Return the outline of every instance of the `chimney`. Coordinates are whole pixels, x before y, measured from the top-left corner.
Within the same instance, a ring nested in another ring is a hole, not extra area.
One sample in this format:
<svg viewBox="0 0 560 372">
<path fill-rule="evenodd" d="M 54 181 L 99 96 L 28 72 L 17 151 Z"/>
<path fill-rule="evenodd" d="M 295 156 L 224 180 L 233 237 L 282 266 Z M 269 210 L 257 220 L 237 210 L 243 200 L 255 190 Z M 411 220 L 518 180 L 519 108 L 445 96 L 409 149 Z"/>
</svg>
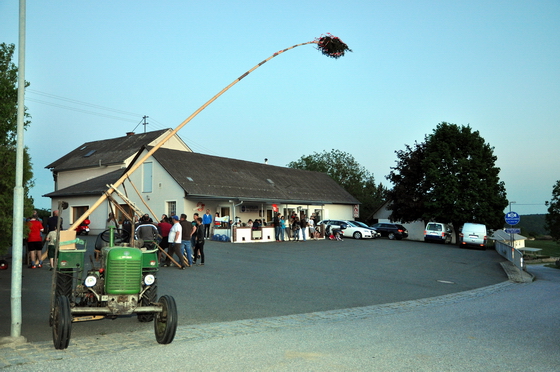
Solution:
<svg viewBox="0 0 560 372">
<path fill-rule="evenodd" d="M 266 157 L 264 160 L 264 164 L 268 164 L 268 160 Z"/>
<path fill-rule="evenodd" d="M 128 132 L 127 131 L 126 136 L 132 136 L 136 133 L 132 132 Z"/>
</svg>

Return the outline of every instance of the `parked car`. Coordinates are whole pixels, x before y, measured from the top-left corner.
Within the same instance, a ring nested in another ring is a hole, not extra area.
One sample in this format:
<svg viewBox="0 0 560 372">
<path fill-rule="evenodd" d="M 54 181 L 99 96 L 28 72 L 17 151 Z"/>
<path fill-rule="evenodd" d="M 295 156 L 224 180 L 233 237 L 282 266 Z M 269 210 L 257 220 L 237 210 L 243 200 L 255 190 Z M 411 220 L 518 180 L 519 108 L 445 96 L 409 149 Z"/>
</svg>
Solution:
<svg viewBox="0 0 560 372">
<path fill-rule="evenodd" d="M 342 220 L 323 220 L 319 221 L 318 225 L 329 225 L 331 230 L 334 228 L 342 230 L 342 235 L 345 237 L 351 237 L 355 239 L 368 238 L 373 238 L 372 231 L 371 229 L 362 227 L 356 224 L 356 221 Z"/>
<path fill-rule="evenodd" d="M 363 222 L 359 221 L 352 221 L 359 226 L 372 230 L 372 236 L 374 239 L 380 237 L 381 235 L 381 234 L 377 232 L 374 228 L 369 226 Z"/>
<path fill-rule="evenodd" d="M 465 223 L 463 226 L 459 235 L 459 242 L 460 246 L 475 246 L 486 250 L 487 235 L 487 231 L 486 226 L 482 224 L 470 223 Z"/>
<path fill-rule="evenodd" d="M 377 223 L 371 226 L 373 228 L 384 237 L 387 237 L 392 240 L 395 239 L 400 240 L 408 237 L 408 232 L 405 227 L 399 224 L 389 223 Z"/>
<path fill-rule="evenodd" d="M 429 222 L 426 226 L 424 233 L 424 242 L 438 242 L 447 244 L 451 243 L 452 237 L 452 231 L 448 225 L 442 223 L 434 222 Z"/>
</svg>

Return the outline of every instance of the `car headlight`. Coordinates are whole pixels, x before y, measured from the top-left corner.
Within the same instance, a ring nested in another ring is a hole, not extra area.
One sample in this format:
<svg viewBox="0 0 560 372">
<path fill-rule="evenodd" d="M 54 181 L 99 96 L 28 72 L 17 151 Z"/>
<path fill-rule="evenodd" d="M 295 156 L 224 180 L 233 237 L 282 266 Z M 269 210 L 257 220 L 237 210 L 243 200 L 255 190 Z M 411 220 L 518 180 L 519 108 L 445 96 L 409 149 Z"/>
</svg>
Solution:
<svg viewBox="0 0 560 372">
<path fill-rule="evenodd" d="M 85 282 L 85 286 L 89 288 L 95 286 L 97 282 L 97 277 L 92 275 L 90 275 L 86 277 Z"/>
<path fill-rule="evenodd" d="M 145 285 L 152 285 L 155 281 L 155 276 L 151 274 L 149 274 L 144 277 L 144 281 Z"/>
</svg>

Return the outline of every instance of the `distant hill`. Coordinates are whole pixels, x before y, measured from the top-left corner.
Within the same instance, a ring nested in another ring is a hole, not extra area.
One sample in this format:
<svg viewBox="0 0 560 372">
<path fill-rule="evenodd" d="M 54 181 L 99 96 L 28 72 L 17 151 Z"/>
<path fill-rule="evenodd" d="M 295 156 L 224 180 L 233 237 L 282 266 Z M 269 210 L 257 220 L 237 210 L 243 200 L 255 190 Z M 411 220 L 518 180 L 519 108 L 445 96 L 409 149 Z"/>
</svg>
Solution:
<svg viewBox="0 0 560 372">
<path fill-rule="evenodd" d="M 521 235 L 528 237 L 533 236 L 540 236 L 549 234 L 545 227 L 545 214 L 533 214 L 529 215 L 520 215 L 520 222 L 514 227 L 521 228 Z"/>
</svg>

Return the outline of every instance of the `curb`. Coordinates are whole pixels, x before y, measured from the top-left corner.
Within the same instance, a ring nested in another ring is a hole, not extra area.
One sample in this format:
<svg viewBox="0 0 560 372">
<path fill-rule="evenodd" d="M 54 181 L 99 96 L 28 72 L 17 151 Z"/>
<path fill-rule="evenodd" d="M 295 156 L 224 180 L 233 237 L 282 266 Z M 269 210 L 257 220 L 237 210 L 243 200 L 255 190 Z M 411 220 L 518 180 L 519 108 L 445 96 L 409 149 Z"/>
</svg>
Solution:
<svg viewBox="0 0 560 372">
<path fill-rule="evenodd" d="M 505 261 L 500 263 L 502 267 L 507 275 L 509 280 L 516 283 L 530 283 L 534 281 L 535 277 L 531 274 L 524 270 L 521 270 L 515 266 L 511 261 Z"/>
</svg>

